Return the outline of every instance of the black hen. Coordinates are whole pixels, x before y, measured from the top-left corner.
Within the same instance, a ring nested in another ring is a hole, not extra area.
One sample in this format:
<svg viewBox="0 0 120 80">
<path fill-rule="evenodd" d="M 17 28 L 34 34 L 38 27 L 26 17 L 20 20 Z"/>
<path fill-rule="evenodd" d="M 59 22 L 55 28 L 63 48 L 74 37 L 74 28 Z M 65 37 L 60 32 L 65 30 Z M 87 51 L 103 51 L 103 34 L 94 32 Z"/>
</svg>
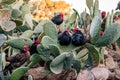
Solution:
<svg viewBox="0 0 120 80">
<path fill-rule="evenodd" d="M 104 11 L 103 10 L 101 14 L 102 18 L 101 30 L 104 31 L 105 29 L 106 17 L 106 12 Z"/>
<path fill-rule="evenodd" d="M 102 14 L 102 18 L 103 20 L 106 16 L 106 12 L 104 11 L 102 11 L 101 16 Z"/>
<path fill-rule="evenodd" d="M 58 15 L 53 17 L 51 20 L 54 24 L 59 25 L 63 22 L 63 17 L 64 17 L 63 13 L 61 13 Z"/>
<path fill-rule="evenodd" d="M 37 48 L 37 47 L 40 43 L 40 41 L 39 40 L 35 40 L 33 44 L 29 47 L 29 51 L 31 55 L 35 53 L 38 53 Z"/>
<path fill-rule="evenodd" d="M 117 5 L 117 6 L 116 10 L 120 10 L 120 0 Z"/>
<path fill-rule="evenodd" d="M 25 49 L 21 50 L 21 52 L 13 56 L 7 57 L 6 61 L 10 62 L 14 67 L 19 67 L 27 61 L 29 60 L 30 56 L 30 54 L 28 50 L 29 50 L 29 47 L 28 46 L 24 46 L 24 48 Z"/>
<path fill-rule="evenodd" d="M 72 44 L 76 46 L 80 46 L 84 45 L 86 41 L 84 36 L 82 32 L 79 30 L 77 29 L 79 28 L 75 28 L 73 32 L 74 32 L 72 36 Z"/>
<path fill-rule="evenodd" d="M 70 44 L 71 40 L 71 37 L 68 30 L 67 30 L 63 32 L 58 34 L 58 39 L 60 44 L 62 45 L 66 45 L 66 46 Z"/>
</svg>

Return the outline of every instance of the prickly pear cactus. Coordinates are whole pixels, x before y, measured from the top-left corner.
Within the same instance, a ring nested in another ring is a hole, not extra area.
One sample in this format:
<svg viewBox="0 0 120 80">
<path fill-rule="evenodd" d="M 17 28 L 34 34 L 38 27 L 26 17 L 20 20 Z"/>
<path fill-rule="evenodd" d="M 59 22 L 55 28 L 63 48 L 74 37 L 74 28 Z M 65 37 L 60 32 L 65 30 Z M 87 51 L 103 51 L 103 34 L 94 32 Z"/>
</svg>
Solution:
<svg viewBox="0 0 120 80">
<path fill-rule="evenodd" d="M 103 35 L 104 36 L 102 36 L 96 41 L 96 45 L 100 47 L 102 46 L 106 46 L 116 41 L 116 39 L 117 41 L 120 36 L 120 31 L 119 33 L 120 28 L 120 24 L 118 23 L 114 23 L 110 25 L 109 25 L 107 29 L 105 31 Z M 111 33 L 112 33 L 112 34 L 111 35 Z"/>
<path fill-rule="evenodd" d="M 7 44 L 15 48 L 19 49 L 23 49 L 24 46 L 27 45 L 29 46 L 32 45 L 33 42 L 29 39 L 23 38 L 18 38 L 16 39 L 12 39 L 7 41 L 6 44 Z"/>
</svg>

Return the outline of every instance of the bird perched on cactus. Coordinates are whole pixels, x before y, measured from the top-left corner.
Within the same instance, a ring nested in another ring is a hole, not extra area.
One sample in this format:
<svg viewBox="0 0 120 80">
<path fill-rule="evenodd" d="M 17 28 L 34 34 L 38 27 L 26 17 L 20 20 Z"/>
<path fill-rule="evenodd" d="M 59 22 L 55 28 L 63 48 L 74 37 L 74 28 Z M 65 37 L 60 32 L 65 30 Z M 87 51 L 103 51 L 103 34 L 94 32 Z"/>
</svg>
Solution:
<svg viewBox="0 0 120 80">
<path fill-rule="evenodd" d="M 64 15 L 63 13 L 59 13 L 58 15 L 54 16 L 51 20 L 53 23 L 57 25 L 57 28 L 59 31 L 60 27 L 59 26 L 63 23 Z"/>
<path fill-rule="evenodd" d="M 65 30 L 65 31 L 58 34 L 58 38 L 60 45 L 66 45 L 66 46 L 70 44 L 71 41 L 71 37 L 68 30 Z"/>
<path fill-rule="evenodd" d="M 120 0 L 117 5 L 116 10 L 120 10 Z"/>
<path fill-rule="evenodd" d="M 106 18 L 106 11 L 102 11 L 101 13 L 102 19 L 102 21 L 101 28 L 103 32 L 105 30 Z"/>
<path fill-rule="evenodd" d="M 64 14 L 62 13 L 57 14 L 59 15 L 54 16 L 51 20 L 54 24 L 59 25 L 63 22 Z"/>
<path fill-rule="evenodd" d="M 102 11 L 102 13 L 101 14 L 103 20 L 106 16 L 106 11 Z"/>
<path fill-rule="evenodd" d="M 29 47 L 29 51 L 31 55 L 35 53 L 38 53 L 37 48 L 37 47 L 40 43 L 41 42 L 37 39 L 33 41 L 35 42 L 30 46 Z"/>
<path fill-rule="evenodd" d="M 9 57 L 7 57 L 6 61 L 10 62 L 12 66 L 13 65 L 15 67 L 19 67 L 27 61 L 29 61 L 30 55 L 29 48 L 26 44 L 21 51 L 19 51 L 21 52 L 17 54 Z"/>
<path fill-rule="evenodd" d="M 77 28 L 74 28 L 73 31 L 72 40 L 72 44 L 76 46 L 80 46 L 84 45 L 86 41 L 84 36 L 82 32 Z"/>
</svg>

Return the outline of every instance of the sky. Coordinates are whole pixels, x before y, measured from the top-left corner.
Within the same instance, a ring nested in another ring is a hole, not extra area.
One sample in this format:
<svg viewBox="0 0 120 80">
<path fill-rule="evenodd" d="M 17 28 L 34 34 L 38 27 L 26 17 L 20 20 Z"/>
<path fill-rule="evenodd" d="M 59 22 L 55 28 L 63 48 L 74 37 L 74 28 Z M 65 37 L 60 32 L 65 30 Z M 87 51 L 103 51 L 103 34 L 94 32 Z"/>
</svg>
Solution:
<svg viewBox="0 0 120 80">
<path fill-rule="evenodd" d="M 112 9 L 115 10 L 117 6 L 117 4 L 120 0 L 99 0 L 99 9 L 102 11 L 111 12 Z M 88 9 L 86 5 L 86 0 L 64 0 L 71 5 L 71 6 L 77 10 L 78 10 L 79 13 L 83 12 L 85 9 L 86 8 L 88 12 Z"/>
</svg>

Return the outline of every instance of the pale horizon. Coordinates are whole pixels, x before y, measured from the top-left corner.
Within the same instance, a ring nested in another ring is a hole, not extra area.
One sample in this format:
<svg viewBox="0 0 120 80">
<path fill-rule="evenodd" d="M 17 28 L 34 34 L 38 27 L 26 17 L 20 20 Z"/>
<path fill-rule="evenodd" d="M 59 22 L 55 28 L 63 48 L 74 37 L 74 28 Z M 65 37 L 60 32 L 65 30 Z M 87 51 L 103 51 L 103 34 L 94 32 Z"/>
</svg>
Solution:
<svg viewBox="0 0 120 80">
<path fill-rule="evenodd" d="M 111 11 L 116 9 L 117 5 L 117 4 L 120 0 L 106 0 L 102 1 L 104 0 L 99 0 L 99 9 L 102 11 L 111 12 Z M 85 9 L 85 7 L 88 12 L 88 9 L 86 5 L 86 0 L 64 0 L 71 5 L 72 5 L 72 7 L 76 9 L 79 13 L 83 12 Z"/>
</svg>

